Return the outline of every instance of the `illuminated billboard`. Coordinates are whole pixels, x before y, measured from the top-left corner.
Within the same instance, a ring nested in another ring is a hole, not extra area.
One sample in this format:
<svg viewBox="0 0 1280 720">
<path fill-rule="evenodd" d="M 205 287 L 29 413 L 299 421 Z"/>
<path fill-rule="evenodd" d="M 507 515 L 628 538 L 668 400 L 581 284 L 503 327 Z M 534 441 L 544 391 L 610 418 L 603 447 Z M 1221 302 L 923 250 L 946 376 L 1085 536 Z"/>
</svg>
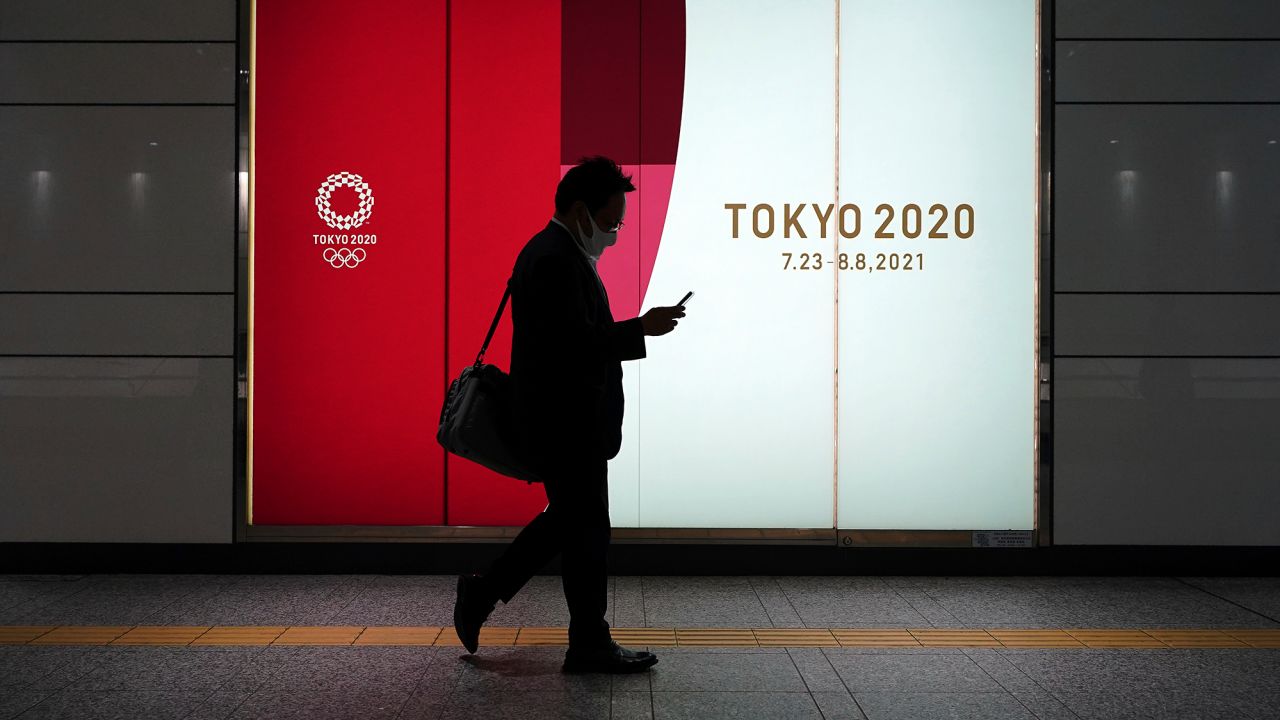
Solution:
<svg viewBox="0 0 1280 720">
<path fill-rule="evenodd" d="M 268 525 L 519 525 L 546 506 L 542 491 L 443 453 L 433 438 L 445 386 L 475 355 L 520 247 L 549 221 L 558 177 L 583 155 L 608 154 L 635 176 L 624 227 L 599 264 L 617 318 L 697 292 L 676 332 L 648 340 L 648 357 L 624 364 L 625 405 L 623 451 L 610 463 L 610 513 L 614 526 L 905 529 L 1032 529 L 1035 480 L 1038 91 L 1038 9 L 1035 0 L 761 1 L 726 0 L 528 1 L 491 4 L 389 0 L 359 4 L 258 0 L 254 10 L 250 355 L 250 521 Z M 505 317 L 487 359 L 507 368 L 511 325 Z"/>
</svg>

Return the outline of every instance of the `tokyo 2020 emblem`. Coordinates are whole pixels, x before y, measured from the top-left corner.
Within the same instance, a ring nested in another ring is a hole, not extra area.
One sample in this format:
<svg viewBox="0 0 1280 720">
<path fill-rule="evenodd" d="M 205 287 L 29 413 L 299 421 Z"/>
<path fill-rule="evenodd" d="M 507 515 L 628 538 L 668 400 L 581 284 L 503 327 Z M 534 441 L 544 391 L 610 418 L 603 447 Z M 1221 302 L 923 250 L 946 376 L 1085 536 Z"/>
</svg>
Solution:
<svg viewBox="0 0 1280 720">
<path fill-rule="evenodd" d="M 360 175 L 344 171 L 339 173 L 329 175 L 319 188 L 315 199 L 315 203 L 319 216 L 326 224 L 335 229 L 349 230 L 358 228 L 368 220 L 372 213 L 375 200 L 370 187 Z M 339 215 L 332 210 L 331 201 L 333 192 L 340 187 L 352 187 L 358 196 L 358 206 L 354 212 L 348 215 Z"/>
<path fill-rule="evenodd" d="M 336 230 L 355 230 L 368 222 L 372 214 L 375 200 L 371 188 L 361 175 L 345 171 L 329 175 L 318 189 L 314 202 L 318 215 L 325 224 Z M 377 243 L 377 234 L 313 234 L 313 244 L 325 246 L 321 255 L 324 261 L 336 269 L 358 267 L 368 256 L 367 248 Z M 357 206 L 353 212 L 345 215 L 336 213 L 332 206 L 332 197 L 335 191 L 343 187 L 351 188 L 357 195 Z"/>
<path fill-rule="evenodd" d="M 353 249 L 343 248 L 334 248 L 330 247 L 323 251 L 322 256 L 332 267 L 337 268 L 347 267 L 348 268 L 354 268 L 367 257 L 366 251 L 362 248 L 357 247 Z"/>
</svg>

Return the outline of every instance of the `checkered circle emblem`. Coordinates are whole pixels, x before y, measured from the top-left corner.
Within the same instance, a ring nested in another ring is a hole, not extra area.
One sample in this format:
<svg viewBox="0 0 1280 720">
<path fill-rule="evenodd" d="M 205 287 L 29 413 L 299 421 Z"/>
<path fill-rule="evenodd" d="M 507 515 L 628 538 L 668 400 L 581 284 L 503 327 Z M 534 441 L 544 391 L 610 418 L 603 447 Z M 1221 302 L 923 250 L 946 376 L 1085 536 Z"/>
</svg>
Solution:
<svg viewBox="0 0 1280 720">
<path fill-rule="evenodd" d="M 348 230 L 357 228 L 367 222 L 373 211 L 374 197 L 369 186 L 359 174 L 344 172 L 329 175 L 319 188 L 315 199 L 315 203 L 319 217 L 329 226 L 336 229 Z M 341 187 L 352 187 L 358 195 L 358 208 L 349 215 L 339 215 L 332 210 L 331 199 L 333 192 Z"/>
</svg>

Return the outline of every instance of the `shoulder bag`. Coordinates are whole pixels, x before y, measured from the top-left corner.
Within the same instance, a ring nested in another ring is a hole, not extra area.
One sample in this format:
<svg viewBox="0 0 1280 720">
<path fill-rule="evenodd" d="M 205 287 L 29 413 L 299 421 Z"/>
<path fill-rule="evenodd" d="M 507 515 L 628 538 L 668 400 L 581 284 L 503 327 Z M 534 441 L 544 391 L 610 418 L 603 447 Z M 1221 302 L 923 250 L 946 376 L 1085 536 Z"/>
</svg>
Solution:
<svg viewBox="0 0 1280 720">
<path fill-rule="evenodd" d="M 531 483 L 543 481 L 538 475 L 518 454 L 512 432 L 512 389 L 510 377 L 496 366 L 484 363 L 483 359 L 511 294 L 511 281 L 508 280 L 505 292 L 474 363 L 463 369 L 459 377 L 450 384 L 442 409 L 436 440 L 449 452 L 482 465 L 498 473 Z"/>
</svg>

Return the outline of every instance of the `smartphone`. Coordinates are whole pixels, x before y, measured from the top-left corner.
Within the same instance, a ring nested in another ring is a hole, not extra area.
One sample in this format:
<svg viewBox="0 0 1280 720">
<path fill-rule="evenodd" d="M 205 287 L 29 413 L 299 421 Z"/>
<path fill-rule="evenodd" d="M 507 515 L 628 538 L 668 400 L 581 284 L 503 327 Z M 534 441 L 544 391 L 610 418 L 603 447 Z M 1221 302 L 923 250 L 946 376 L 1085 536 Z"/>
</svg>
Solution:
<svg viewBox="0 0 1280 720">
<path fill-rule="evenodd" d="M 684 307 L 687 301 L 692 297 L 694 293 L 693 291 L 689 291 L 679 302 L 677 306 Z"/>
</svg>

